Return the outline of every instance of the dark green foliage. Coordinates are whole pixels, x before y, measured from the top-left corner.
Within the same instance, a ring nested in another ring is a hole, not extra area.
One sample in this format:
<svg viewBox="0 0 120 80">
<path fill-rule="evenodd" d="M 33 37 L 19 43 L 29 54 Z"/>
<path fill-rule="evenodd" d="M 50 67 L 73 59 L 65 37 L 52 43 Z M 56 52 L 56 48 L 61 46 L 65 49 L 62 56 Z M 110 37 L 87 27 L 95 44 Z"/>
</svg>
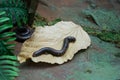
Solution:
<svg viewBox="0 0 120 80">
<path fill-rule="evenodd" d="M 98 37 L 103 40 L 110 42 L 112 42 L 116 43 L 120 42 L 120 33 L 112 32 L 110 32 L 102 31 L 101 34 L 100 33 Z"/>
<path fill-rule="evenodd" d="M 24 2 L 21 0 L 0 0 L 0 11 L 6 11 L 7 14 L 6 15 L 11 19 L 13 24 L 16 24 L 16 22 L 19 27 L 24 23 L 25 25 L 27 22 L 28 12 Z"/>
<path fill-rule="evenodd" d="M 100 38 L 101 40 L 109 42 L 116 43 L 116 46 L 120 46 L 120 32 L 108 31 L 104 29 L 105 30 L 100 30 L 96 28 L 82 27 L 86 30 L 84 31 L 87 31 L 89 34 L 94 35 Z"/>
<path fill-rule="evenodd" d="M 120 53 L 117 53 L 113 56 L 120 58 Z"/>
<path fill-rule="evenodd" d="M 94 24 L 98 26 L 100 28 L 98 29 L 102 29 L 106 28 L 106 30 L 111 31 L 115 30 L 115 31 L 119 32 L 120 30 L 120 16 L 116 13 L 118 12 L 113 11 L 109 11 L 104 9 L 85 9 L 84 11 L 83 9 L 83 14 L 85 17 L 84 18 L 88 21 L 83 23 L 86 24 L 84 25 L 88 24 L 89 21 L 91 24 Z M 90 26 L 94 26 L 92 25 L 87 25 Z"/>
<path fill-rule="evenodd" d="M 5 12 L 0 12 L 0 75 L 0 80 L 14 80 L 15 77 L 18 76 L 18 69 L 17 67 L 18 65 L 16 56 L 14 56 L 13 51 L 13 47 L 15 46 L 14 44 L 10 44 L 10 42 L 15 40 L 16 38 L 10 36 L 12 36 L 16 34 L 13 32 L 8 32 L 5 30 L 12 28 L 12 25 L 9 20 L 11 20 L 7 17 L 1 17 L 1 16 L 5 14 Z"/>
<path fill-rule="evenodd" d="M 80 22 L 81 26 L 83 26 L 83 27 L 88 33 L 96 36 L 105 41 L 115 43 L 118 48 L 120 45 L 120 15 L 116 14 L 118 13 L 114 11 L 110 11 L 103 9 L 98 8 L 94 9 L 89 9 L 91 8 L 87 9 L 86 9 L 82 11 L 82 15 L 79 22 Z"/>
</svg>

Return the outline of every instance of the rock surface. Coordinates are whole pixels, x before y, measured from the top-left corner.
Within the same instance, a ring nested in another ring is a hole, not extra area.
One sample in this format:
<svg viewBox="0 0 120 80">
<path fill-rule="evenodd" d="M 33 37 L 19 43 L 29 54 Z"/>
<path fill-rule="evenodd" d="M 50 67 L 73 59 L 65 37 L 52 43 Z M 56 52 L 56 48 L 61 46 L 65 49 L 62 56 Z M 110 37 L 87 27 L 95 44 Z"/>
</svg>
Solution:
<svg viewBox="0 0 120 80">
<path fill-rule="evenodd" d="M 120 3 L 118 1 L 120 0 L 58 0 L 60 1 L 56 0 L 39 0 L 39 2 L 38 7 L 36 12 L 40 15 L 48 19 L 49 20 L 53 20 L 57 18 L 62 18 L 62 20 L 71 20 L 76 22 L 75 18 L 73 17 L 79 17 L 80 15 L 80 11 L 89 7 L 92 7 L 92 5 L 96 5 L 94 6 L 97 7 L 104 8 L 110 10 L 115 10 L 119 12 L 120 8 L 120 4 L 119 6 Z"/>
<path fill-rule="evenodd" d="M 80 52 L 76 54 L 72 61 L 69 61 L 69 62 L 62 65 L 50 64 L 40 63 L 34 63 L 31 61 L 27 61 L 27 62 L 20 65 L 20 76 L 15 80 L 120 80 L 120 57 L 114 55 L 119 54 L 120 56 L 120 48 L 116 48 L 115 45 L 107 42 L 105 42 L 96 37 L 91 36 L 91 40 L 92 44 L 87 50 L 83 51 Z M 39 7 L 37 11 L 40 15 L 48 19 L 49 20 L 53 20 L 56 18 L 61 18 L 64 20 L 71 20 L 75 22 L 76 23 L 81 24 L 79 23 L 80 17 L 79 15 L 80 11 L 78 10 L 82 10 L 88 7 L 91 2 L 92 1 L 94 1 L 96 5 L 100 7 L 105 8 L 109 10 L 113 10 L 120 11 L 120 2 L 117 1 L 120 1 L 120 0 L 58 0 L 41 0 L 39 1 L 43 1 L 49 5 L 48 7 L 44 5 L 41 3 L 39 3 Z M 19 44 L 16 48 L 16 49 L 20 49 Z M 20 52 L 18 51 L 20 50 L 16 50 L 16 53 Z M 45 2 L 46 1 L 48 2 Z M 113 2 L 110 2 L 111 1 Z"/>
<path fill-rule="evenodd" d="M 100 29 L 107 29 L 111 31 L 113 31 L 114 30 L 119 32 L 120 30 L 120 26 L 118 25 L 120 25 L 119 21 L 120 23 L 120 15 L 115 15 L 118 13 L 120 13 L 120 6 L 118 0 L 101 0 L 103 1 L 99 0 L 58 0 L 60 1 L 54 0 L 39 0 L 39 3 L 36 13 L 50 21 L 55 19 L 58 18 L 59 18 L 66 21 L 73 21 L 73 22 L 78 24 L 82 26 L 82 27 L 86 26 L 84 27 L 92 27 Z M 88 12 L 89 16 L 91 16 L 90 19 L 85 15 L 86 14 L 82 12 L 85 10 Z M 87 11 L 86 9 L 91 9 Z M 104 11 L 101 9 L 105 9 L 105 11 Z M 106 20 L 106 21 L 103 20 L 107 19 Z M 114 13 L 111 13 L 112 12 Z"/>
<path fill-rule="evenodd" d="M 115 45 L 113 44 L 102 41 L 99 39 L 95 37 L 91 36 L 92 44 L 87 50 L 83 51 L 81 51 L 77 54 L 75 56 L 73 60 L 69 62 L 62 65 L 53 65 L 42 63 L 37 63 L 37 64 L 30 61 L 28 61 L 25 63 L 21 64 L 20 69 L 21 70 L 20 75 L 17 79 L 18 80 L 62 80 L 60 79 L 65 80 L 119 80 L 120 78 L 120 57 L 116 57 L 115 54 L 120 54 L 120 49 L 115 47 Z"/>
</svg>

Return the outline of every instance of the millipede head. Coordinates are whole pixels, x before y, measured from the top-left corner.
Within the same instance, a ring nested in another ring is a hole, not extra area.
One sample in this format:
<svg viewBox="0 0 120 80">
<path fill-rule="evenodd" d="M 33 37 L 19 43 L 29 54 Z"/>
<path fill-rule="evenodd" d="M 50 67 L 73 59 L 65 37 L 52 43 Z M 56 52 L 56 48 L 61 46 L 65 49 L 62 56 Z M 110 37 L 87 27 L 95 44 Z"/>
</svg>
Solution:
<svg viewBox="0 0 120 80">
<path fill-rule="evenodd" d="M 76 38 L 72 36 L 68 36 L 67 39 L 71 42 L 75 42 L 76 40 Z"/>
</svg>

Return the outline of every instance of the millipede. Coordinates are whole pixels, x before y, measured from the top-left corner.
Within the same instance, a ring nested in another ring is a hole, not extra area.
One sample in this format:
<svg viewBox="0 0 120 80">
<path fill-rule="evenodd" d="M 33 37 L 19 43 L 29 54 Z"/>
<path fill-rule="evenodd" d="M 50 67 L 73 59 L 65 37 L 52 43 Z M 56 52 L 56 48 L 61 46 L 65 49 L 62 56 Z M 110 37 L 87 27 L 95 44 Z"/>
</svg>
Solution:
<svg viewBox="0 0 120 80">
<path fill-rule="evenodd" d="M 61 50 L 57 50 L 49 47 L 45 47 L 38 50 L 34 52 L 32 56 L 35 57 L 39 56 L 43 54 L 48 53 L 54 56 L 60 56 L 64 55 L 67 50 L 69 46 L 69 43 L 77 41 L 76 40 L 76 38 L 72 36 L 68 36 L 64 38 L 63 46 L 62 46 Z"/>
</svg>

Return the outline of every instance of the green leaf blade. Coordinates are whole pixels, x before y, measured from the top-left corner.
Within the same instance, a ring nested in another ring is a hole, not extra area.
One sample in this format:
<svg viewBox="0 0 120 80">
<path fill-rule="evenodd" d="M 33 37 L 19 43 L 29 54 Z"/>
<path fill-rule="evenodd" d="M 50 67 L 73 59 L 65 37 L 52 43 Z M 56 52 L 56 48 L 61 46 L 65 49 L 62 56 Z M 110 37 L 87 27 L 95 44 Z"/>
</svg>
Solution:
<svg viewBox="0 0 120 80">
<path fill-rule="evenodd" d="M 9 24 L 5 24 L 1 26 L 0 27 L 0 32 L 1 32 L 8 29 L 12 28 L 13 26 Z"/>
</svg>

